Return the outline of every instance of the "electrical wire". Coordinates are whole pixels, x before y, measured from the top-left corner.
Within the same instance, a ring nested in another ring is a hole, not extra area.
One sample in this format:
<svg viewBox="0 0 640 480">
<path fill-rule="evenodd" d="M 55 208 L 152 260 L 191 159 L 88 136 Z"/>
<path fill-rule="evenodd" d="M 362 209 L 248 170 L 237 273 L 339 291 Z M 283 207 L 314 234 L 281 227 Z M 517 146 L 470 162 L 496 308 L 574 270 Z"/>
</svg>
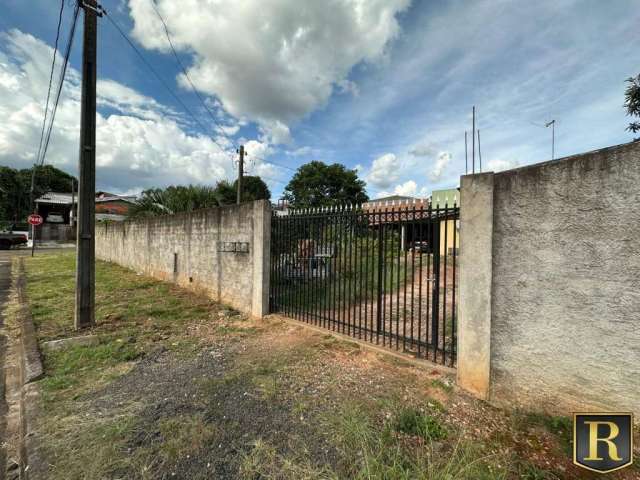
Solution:
<svg viewBox="0 0 640 480">
<path fill-rule="evenodd" d="M 222 152 L 226 154 L 230 153 L 212 136 L 209 134 L 207 129 L 196 117 L 186 105 L 166 82 L 135 45 L 133 42 L 124 31 L 105 9 L 102 9 L 103 14 L 111 23 L 123 38 L 134 51 L 146 66 L 169 93 L 183 109 L 200 128 L 205 135 L 210 137 L 211 139 Z"/>
<path fill-rule="evenodd" d="M 55 100 L 52 110 L 51 118 L 45 141 L 41 159 L 40 160 L 40 167 L 44 164 L 55 120 L 55 117 L 59 103 L 62 91 L 67 69 L 76 29 L 79 10 L 79 3 L 75 8 L 71 27 L 65 51 L 64 59 L 60 74 L 59 82 Z"/>
<path fill-rule="evenodd" d="M 175 48 L 169 32 L 168 26 L 159 11 L 154 0 L 149 0 L 153 9 L 160 20 L 163 26 L 165 34 L 174 57 L 182 72 L 189 83 L 193 92 L 200 102 L 205 110 L 209 115 L 214 123 L 219 129 L 219 130 L 228 141 L 233 144 L 234 143 L 227 135 L 224 131 L 224 128 L 218 121 L 207 105 L 205 101 L 198 91 L 190 77 L 186 68 L 180 59 Z"/>
<path fill-rule="evenodd" d="M 64 10 L 65 0 L 61 0 L 61 4 L 59 14 L 55 39 L 53 56 L 46 99 L 45 109 L 39 145 L 38 153 L 36 157 L 36 164 L 39 160 L 41 155 L 44 136 L 49 108 L 50 97 L 53 81 L 53 76 L 54 74 L 60 34 L 63 15 Z"/>
</svg>

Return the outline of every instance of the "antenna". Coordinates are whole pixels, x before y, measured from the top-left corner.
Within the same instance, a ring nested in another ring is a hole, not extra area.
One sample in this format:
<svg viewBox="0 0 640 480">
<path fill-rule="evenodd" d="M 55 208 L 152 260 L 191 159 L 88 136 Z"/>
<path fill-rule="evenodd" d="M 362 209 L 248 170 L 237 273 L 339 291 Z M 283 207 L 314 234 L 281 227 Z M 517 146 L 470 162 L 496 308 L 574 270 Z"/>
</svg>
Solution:
<svg viewBox="0 0 640 480">
<path fill-rule="evenodd" d="M 467 135 L 467 131 L 465 131 L 465 174 L 468 174 L 468 146 Z"/>
<path fill-rule="evenodd" d="M 552 155 L 551 160 L 554 160 L 555 152 L 555 123 L 556 123 L 555 119 L 552 119 L 551 121 L 545 124 L 545 128 L 546 126 L 548 128 L 550 125 L 552 128 Z"/>
<path fill-rule="evenodd" d="M 473 106 L 472 109 L 472 173 L 476 174 L 475 173 L 475 106 Z"/>
<path fill-rule="evenodd" d="M 482 159 L 481 152 L 480 135 L 480 131 L 479 129 L 477 130 L 478 144 L 479 163 L 479 170 L 481 174 L 482 172 Z"/>
</svg>

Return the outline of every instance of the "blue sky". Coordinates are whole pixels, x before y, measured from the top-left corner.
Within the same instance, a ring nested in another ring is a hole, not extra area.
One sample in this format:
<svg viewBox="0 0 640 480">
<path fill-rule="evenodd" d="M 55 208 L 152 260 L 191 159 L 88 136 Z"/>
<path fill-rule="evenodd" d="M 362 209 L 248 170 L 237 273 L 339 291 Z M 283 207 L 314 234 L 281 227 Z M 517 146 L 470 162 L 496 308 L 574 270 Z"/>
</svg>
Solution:
<svg viewBox="0 0 640 480">
<path fill-rule="evenodd" d="M 488 1 L 328 0 L 324 2 L 292 0 L 217 0 L 155 0 L 188 73 L 214 115 L 215 123 L 198 101 L 176 63 L 150 0 L 103 0 L 103 4 L 207 130 L 203 132 L 152 75 L 104 17 L 99 21 L 97 188 L 130 194 L 154 186 L 184 183 L 210 183 L 235 177 L 234 154 L 237 144 L 247 144 L 249 174 L 262 174 L 277 198 L 296 167 L 311 160 L 342 163 L 359 171 L 372 197 L 395 193 L 425 196 L 433 189 L 456 186 L 465 169 L 464 131 L 471 129 L 471 107 L 476 104 L 484 170 L 502 170 L 550 159 L 552 134 L 543 123 L 556 119 L 556 158 L 632 140 L 623 106 L 624 79 L 640 72 L 640 7 L 636 0 L 596 1 Z M 0 0 L 0 164 L 24 168 L 35 162 L 60 2 L 52 0 Z M 77 169 L 81 27 L 76 37 L 69 74 L 46 161 L 74 174 Z M 74 1 L 66 0 L 61 45 L 66 38 Z"/>
</svg>

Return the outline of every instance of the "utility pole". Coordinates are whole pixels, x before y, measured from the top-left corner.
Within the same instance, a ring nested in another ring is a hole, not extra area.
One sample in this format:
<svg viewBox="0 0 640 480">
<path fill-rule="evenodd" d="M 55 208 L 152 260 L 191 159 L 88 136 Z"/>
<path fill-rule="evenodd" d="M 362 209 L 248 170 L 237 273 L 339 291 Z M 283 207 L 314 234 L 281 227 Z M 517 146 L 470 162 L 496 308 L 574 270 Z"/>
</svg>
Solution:
<svg viewBox="0 0 640 480">
<path fill-rule="evenodd" d="M 75 214 L 74 215 L 75 194 L 75 183 L 73 177 L 71 180 L 71 208 L 69 218 L 69 225 L 73 227 L 73 222 Z"/>
<path fill-rule="evenodd" d="M 239 156 L 237 188 L 237 204 L 239 205 L 241 202 L 242 184 L 244 165 L 244 158 L 245 154 L 244 145 L 239 146 Z"/>
<path fill-rule="evenodd" d="M 555 119 L 554 119 L 544 125 L 548 128 L 550 125 L 552 128 L 552 155 L 551 160 L 554 160 L 555 154 Z"/>
<path fill-rule="evenodd" d="M 95 325 L 95 161 L 96 125 L 97 25 L 97 17 L 98 13 L 96 0 L 78 0 L 84 11 L 84 25 L 82 77 L 81 112 L 79 167 L 77 237 L 76 297 L 75 314 L 75 329 L 81 329 Z"/>
</svg>

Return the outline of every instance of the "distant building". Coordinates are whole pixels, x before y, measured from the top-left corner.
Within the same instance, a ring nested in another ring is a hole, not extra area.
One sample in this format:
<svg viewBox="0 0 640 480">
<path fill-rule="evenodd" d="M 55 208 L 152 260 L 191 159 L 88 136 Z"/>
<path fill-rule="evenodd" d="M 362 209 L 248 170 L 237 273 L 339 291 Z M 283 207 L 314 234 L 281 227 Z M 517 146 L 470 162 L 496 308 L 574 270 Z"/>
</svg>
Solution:
<svg viewBox="0 0 640 480">
<path fill-rule="evenodd" d="M 53 192 L 48 192 L 35 200 L 37 212 L 44 218 L 44 224 L 55 225 L 64 225 L 73 227 L 75 224 L 75 218 L 77 210 L 77 195 L 69 193 Z M 120 221 L 124 220 L 128 212 L 129 207 L 135 202 L 135 196 L 121 196 L 107 192 L 100 191 L 96 193 L 95 206 L 96 220 L 103 220 Z"/>
</svg>

